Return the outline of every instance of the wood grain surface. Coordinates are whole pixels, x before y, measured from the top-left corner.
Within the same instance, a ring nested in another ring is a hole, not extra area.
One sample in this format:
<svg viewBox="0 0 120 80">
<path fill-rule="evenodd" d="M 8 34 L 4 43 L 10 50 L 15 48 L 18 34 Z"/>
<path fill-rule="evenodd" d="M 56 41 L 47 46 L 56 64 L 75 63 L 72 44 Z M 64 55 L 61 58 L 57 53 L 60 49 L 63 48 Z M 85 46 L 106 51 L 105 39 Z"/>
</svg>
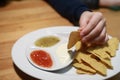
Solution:
<svg viewBox="0 0 120 80">
<path fill-rule="evenodd" d="M 69 26 L 74 25 L 71 23 L 66 19 L 62 17 L 49 5 L 44 1 L 42 0 L 19 0 L 17 1 L 12 1 L 8 2 L 5 6 L 1 7 L 0 8 L 0 80 L 38 80 L 34 78 L 29 76 L 17 68 L 14 64 L 11 57 L 11 51 L 12 47 L 16 40 L 17 40 L 21 37 L 27 33 L 38 29 L 55 26 Z M 109 35 L 116 37 L 120 40 L 120 11 L 114 11 L 107 9 L 100 9 L 95 11 L 99 11 L 103 13 L 107 20 L 107 30 Z M 120 78 L 120 73 L 115 76 L 107 80 L 119 80 Z"/>
</svg>

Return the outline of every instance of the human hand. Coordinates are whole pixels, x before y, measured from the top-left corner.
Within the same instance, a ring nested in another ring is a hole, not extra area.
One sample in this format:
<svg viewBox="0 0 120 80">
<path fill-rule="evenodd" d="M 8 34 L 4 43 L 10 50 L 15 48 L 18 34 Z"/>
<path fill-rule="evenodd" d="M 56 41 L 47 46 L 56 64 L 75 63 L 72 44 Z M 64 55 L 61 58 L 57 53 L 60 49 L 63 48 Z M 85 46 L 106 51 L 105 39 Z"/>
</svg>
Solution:
<svg viewBox="0 0 120 80">
<path fill-rule="evenodd" d="M 102 14 L 103 13 L 97 12 L 92 12 L 87 11 L 83 12 L 83 13 L 80 18 L 79 22 L 80 26 L 80 35 L 82 39 L 82 42 L 86 43 L 95 44 L 103 44 L 107 42 L 108 38 L 108 36 L 106 32 L 106 26 L 105 28 L 106 24 L 106 21 Z"/>
</svg>

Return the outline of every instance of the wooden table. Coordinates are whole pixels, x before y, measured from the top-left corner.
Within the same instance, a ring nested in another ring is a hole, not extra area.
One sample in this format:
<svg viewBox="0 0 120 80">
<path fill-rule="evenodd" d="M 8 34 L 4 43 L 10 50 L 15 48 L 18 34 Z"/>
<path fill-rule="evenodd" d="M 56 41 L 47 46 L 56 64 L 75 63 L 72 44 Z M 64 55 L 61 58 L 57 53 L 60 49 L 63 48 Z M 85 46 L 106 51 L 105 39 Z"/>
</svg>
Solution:
<svg viewBox="0 0 120 80">
<path fill-rule="evenodd" d="M 22 80 L 38 80 L 31 77 L 24 73 L 15 66 L 12 60 L 11 55 L 11 51 L 12 47 L 16 40 L 23 36 L 23 35 L 27 33 L 35 30 L 52 26 L 57 26 L 62 25 L 66 26 L 67 25 L 69 26 L 74 24 L 71 23 L 66 19 L 62 17 L 50 6 L 45 2 L 41 0 L 25 0 L 27 1 L 21 0 L 23 1 L 13 1 L 9 3 L 5 6 L 4 7 L 0 7 L 0 80 Z M 107 29 L 109 34 L 113 36 L 118 38 L 120 41 L 120 32 L 119 34 L 120 26 L 120 11 L 113 11 L 106 9 L 101 9 L 97 11 L 99 11 L 103 12 L 104 15 L 107 19 Z M 114 77 L 108 80 L 119 80 L 120 78 L 120 73 Z"/>
</svg>

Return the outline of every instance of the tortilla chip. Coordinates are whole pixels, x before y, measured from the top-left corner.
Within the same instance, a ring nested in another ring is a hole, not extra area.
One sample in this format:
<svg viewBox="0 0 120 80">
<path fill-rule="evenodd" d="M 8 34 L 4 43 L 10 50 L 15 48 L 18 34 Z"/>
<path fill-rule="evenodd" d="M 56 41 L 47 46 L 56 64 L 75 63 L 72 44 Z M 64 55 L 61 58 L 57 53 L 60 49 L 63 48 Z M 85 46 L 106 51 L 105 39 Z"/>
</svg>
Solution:
<svg viewBox="0 0 120 80">
<path fill-rule="evenodd" d="M 81 69 L 85 71 L 91 72 L 92 73 L 96 73 L 96 71 L 92 68 L 91 67 L 84 63 L 74 63 L 73 66 L 79 69 Z"/>
<path fill-rule="evenodd" d="M 95 55 L 97 55 L 104 59 L 109 59 L 110 61 L 111 57 L 109 56 L 110 55 L 106 53 L 106 50 L 105 52 L 103 48 L 105 47 L 98 46 L 96 47 L 92 47 L 87 50 L 89 52 Z"/>
<path fill-rule="evenodd" d="M 75 57 L 76 60 L 80 63 L 82 63 L 81 57 L 79 52 L 78 52 Z"/>
<path fill-rule="evenodd" d="M 78 40 L 79 42 L 81 38 L 80 37 L 80 32 L 78 31 L 74 31 L 70 33 L 69 39 L 67 47 L 69 49 L 73 47 L 76 43 Z"/>
<path fill-rule="evenodd" d="M 77 68 L 76 73 L 81 74 L 88 74 L 92 75 L 96 73 L 92 73 L 88 71 L 85 71 L 81 69 L 78 69 Z"/>
<path fill-rule="evenodd" d="M 77 44 L 76 42 L 75 47 L 76 51 L 81 50 L 79 49 L 83 46 L 82 45 L 81 41 L 77 41 Z"/>
<path fill-rule="evenodd" d="M 116 50 L 118 49 L 119 45 L 119 40 L 116 38 L 112 38 L 108 40 L 108 49 L 105 50 L 110 54 L 111 58 L 112 57 L 116 55 Z"/>
<path fill-rule="evenodd" d="M 113 67 L 111 63 L 111 60 L 101 58 L 101 57 L 95 54 L 91 54 L 97 57 L 102 61 L 100 62 L 103 62 L 108 68 L 113 69 Z"/>
<path fill-rule="evenodd" d="M 92 55 L 87 55 L 83 53 L 81 53 L 81 56 L 83 57 L 81 57 L 83 61 L 87 63 L 88 64 L 98 72 L 104 76 L 106 76 L 106 75 L 107 71 L 106 73 L 107 69 L 106 66 L 99 61 L 98 61 L 95 59 L 90 56 Z"/>
</svg>

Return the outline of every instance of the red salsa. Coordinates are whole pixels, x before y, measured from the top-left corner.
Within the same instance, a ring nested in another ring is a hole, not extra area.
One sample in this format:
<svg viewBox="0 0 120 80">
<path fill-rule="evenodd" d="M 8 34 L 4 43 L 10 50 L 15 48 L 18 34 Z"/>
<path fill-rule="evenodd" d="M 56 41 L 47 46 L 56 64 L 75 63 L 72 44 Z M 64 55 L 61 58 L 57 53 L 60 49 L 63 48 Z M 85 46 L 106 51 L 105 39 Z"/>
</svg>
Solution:
<svg viewBox="0 0 120 80">
<path fill-rule="evenodd" d="M 32 52 L 31 52 L 30 56 L 33 62 L 42 67 L 50 68 L 53 64 L 52 60 L 49 54 L 46 52 L 42 50 L 36 50 Z"/>
</svg>

